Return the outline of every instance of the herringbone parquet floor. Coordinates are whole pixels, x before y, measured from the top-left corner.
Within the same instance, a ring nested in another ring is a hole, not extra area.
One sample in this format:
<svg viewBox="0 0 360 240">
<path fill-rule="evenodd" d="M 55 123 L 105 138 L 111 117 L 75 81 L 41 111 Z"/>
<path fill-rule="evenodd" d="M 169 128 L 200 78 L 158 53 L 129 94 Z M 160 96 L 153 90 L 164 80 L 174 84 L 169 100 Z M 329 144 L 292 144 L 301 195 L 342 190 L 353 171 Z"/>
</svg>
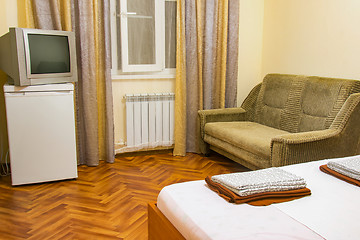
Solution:
<svg viewBox="0 0 360 240">
<path fill-rule="evenodd" d="M 10 177 L 1 177 L 0 182 L 0 239 L 123 239 L 147 239 L 147 203 L 155 201 L 160 190 L 165 186 L 170 184 L 192 180 L 204 179 L 208 175 L 218 174 L 239 171 L 246 171 L 247 169 L 221 156 L 214 153 L 208 158 L 197 154 L 189 154 L 185 157 L 173 157 L 169 152 L 134 156 L 129 155 L 117 156 L 114 164 L 102 163 L 97 167 L 78 166 L 78 179 L 48 183 L 12 187 Z"/>
</svg>

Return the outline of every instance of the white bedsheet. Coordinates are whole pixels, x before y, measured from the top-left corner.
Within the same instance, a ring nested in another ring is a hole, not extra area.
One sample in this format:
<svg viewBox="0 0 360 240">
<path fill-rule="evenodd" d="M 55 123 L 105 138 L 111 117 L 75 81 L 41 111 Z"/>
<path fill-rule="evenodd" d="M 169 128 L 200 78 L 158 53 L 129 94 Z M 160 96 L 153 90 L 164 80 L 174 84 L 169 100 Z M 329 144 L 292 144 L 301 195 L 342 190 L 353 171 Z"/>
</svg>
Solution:
<svg viewBox="0 0 360 240">
<path fill-rule="evenodd" d="M 208 188 L 204 180 L 176 184 L 165 187 L 160 193 L 158 197 L 157 205 L 160 210 L 172 223 L 186 239 L 278 239 L 360 239 L 360 188 L 321 172 L 318 166 L 328 163 L 328 159 L 309 163 L 286 166 L 282 168 L 304 178 L 312 192 L 312 195 L 293 201 L 261 207 L 257 207 L 246 204 L 230 204 Z"/>
</svg>

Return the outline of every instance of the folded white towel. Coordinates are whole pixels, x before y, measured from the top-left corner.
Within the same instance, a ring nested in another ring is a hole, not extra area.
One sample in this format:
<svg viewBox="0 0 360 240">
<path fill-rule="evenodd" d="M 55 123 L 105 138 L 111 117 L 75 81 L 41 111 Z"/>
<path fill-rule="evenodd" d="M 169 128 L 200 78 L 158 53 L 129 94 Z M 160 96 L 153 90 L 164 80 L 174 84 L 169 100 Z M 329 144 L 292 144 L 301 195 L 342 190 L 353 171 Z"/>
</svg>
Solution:
<svg viewBox="0 0 360 240">
<path fill-rule="evenodd" d="M 231 190 L 240 196 L 246 196 L 257 193 L 291 190 L 298 189 L 306 187 L 306 183 L 304 179 L 282 169 L 278 168 L 269 168 L 255 171 L 236 173 L 217 175 L 212 177 L 211 180 L 218 183 Z"/>
<path fill-rule="evenodd" d="M 327 164 L 328 167 L 333 170 L 344 175 L 352 178 L 358 180 L 360 180 L 360 156 L 358 155 L 356 156 L 347 157 L 343 158 L 329 161 Z"/>
</svg>

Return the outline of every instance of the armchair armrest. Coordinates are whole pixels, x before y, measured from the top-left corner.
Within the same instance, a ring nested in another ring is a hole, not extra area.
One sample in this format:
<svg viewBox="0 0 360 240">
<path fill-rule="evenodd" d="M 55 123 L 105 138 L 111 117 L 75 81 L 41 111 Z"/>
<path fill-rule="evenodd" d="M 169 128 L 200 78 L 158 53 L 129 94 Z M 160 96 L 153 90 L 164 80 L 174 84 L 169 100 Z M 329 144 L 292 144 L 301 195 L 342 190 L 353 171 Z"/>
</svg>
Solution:
<svg viewBox="0 0 360 240">
<path fill-rule="evenodd" d="M 246 110 L 242 108 L 238 107 L 240 108 L 230 108 L 220 109 L 200 110 L 198 112 L 199 120 L 201 137 L 203 138 L 205 133 L 204 132 L 204 128 L 206 123 L 213 122 L 221 122 L 240 121 L 244 121 L 246 118 Z"/>
<path fill-rule="evenodd" d="M 360 93 L 355 93 L 350 95 L 336 116 L 329 129 L 324 130 L 286 134 L 273 138 L 271 144 L 271 166 L 280 166 L 306 162 L 323 159 L 349 156 L 353 155 L 360 154 L 360 130 L 359 126 L 360 116 Z"/>
<path fill-rule="evenodd" d="M 301 144 L 306 143 L 323 140 L 334 136 L 340 133 L 340 131 L 336 129 L 325 129 L 327 130 L 322 130 L 306 132 L 295 133 L 291 133 L 278 136 L 272 139 L 272 141 L 271 145 L 273 145 L 273 143 L 278 142 L 284 144 Z"/>
<path fill-rule="evenodd" d="M 271 166 L 275 167 L 293 164 L 301 163 L 330 158 L 340 157 L 352 155 L 352 151 L 346 148 L 347 140 L 345 135 L 338 129 L 327 129 L 317 131 L 297 133 L 282 135 L 272 139 L 271 146 Z"/>
</svg>

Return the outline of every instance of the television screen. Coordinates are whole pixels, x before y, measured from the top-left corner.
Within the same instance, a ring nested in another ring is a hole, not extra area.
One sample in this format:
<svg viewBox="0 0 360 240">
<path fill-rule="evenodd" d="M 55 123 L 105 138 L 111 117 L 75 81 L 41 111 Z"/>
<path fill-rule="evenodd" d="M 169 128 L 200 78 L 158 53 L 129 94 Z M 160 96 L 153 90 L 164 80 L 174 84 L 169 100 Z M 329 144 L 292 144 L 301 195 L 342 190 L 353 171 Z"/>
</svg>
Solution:
<svg viewBox="0 0 360 240">
<path fill-rule="evenodd" d="M 69 45 L 67 36 L 55 35 L 33 34 L 29 33 L 28 36 L 30 63 L 31 67 L 30 68 L 31 74 L 38 74 L 59 73 L 63 73 L 70 72 L 70 56 Z"/>
</svg>

